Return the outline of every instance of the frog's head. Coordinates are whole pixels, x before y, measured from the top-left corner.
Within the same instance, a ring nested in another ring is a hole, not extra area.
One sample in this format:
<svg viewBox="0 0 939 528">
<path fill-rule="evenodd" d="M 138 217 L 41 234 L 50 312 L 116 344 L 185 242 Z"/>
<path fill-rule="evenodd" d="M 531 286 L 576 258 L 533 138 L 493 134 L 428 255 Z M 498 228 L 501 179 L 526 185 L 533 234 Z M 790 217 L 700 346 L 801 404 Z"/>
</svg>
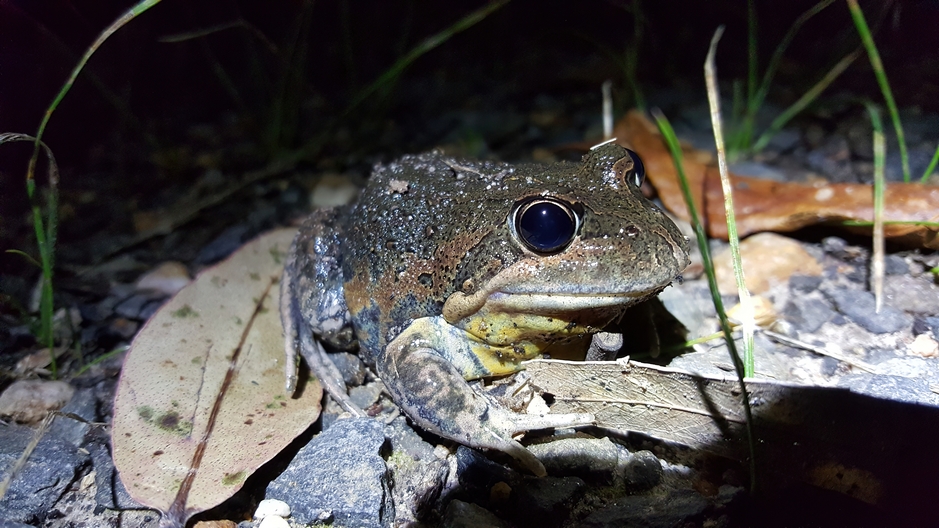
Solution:
<svg viewBox="0 0 939 528">
<path fill-rule="evenodd" d="M 502 196 L 515 194 L 498 216 L 502 222 L 466 254 L 454 279 L 455 291 L 445 299 L 443 317 L 488 341 L 503 341 L 493 335 L 506 334 L 505 342 L 533 333 L 575 334 L 596 332 L 632 305 L 653 296 L 675 280 L 689 263 L 689 242 L 665 214 L 642 196 L 639 187 L 644 173 L 638 155 L 615 144 L 603 144 L 585 155 L 582 164 L 529 165 L 518 167 L 510 177 L 502 178 Z M 529 327 L 519 332 L 507 331 L 520 326 Z"/>
</svg>

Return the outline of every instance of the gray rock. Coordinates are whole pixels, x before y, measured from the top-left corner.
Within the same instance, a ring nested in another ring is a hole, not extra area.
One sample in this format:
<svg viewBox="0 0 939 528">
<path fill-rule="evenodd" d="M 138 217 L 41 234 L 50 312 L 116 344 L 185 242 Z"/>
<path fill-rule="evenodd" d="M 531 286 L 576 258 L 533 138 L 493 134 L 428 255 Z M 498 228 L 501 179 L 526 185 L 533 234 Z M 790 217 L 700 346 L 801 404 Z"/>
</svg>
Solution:
<svg viewBox="0 0 939 528">
<path fill-rule="evenodd" d="M 510 528 L 510 524 L 500 519 L 492 513 L 485 509 L 477 505 L 457 500 L 453 500 L 448 505 L 445 511 L 443 519 L 441 523 L 441 528 L 475 528 L 480 527 L 503 528 Z"/>
<path fill-rule="evenodd" d="M 574 504 L 584 493 L 587 484 L 581 479 L 576 477 L 549 477 L 525 479 L 522 484 L 513 489 L 509 506 L 507 510 L 518 525 L 549 527 L 557 527 L 562 526 L 567 522 Z"/>
<path fill-rule="evenodd" d="M 885 276 L 884 289 L 885 302 L 894 307 L 912 313 L 932 315 L 939 313 L 939 287 L 927 280 L 926 276 L 914 277 L 907 275 Z"/>
<path fill-rule="evenodd" d="M 662 480 L 663 470 L 661 462 L 651 451 L 643 450 L 632 454 L 628 457 L 625 463 L 624 476 L 628 489 L 632 491 L 642 491 L 650 489 L 658 485 Z"/>
<path fill-rule="evenodd" d="M 500 481 L 513 485 L 521 480 L 521 476 L 516 472 L 487 458 L 478 451 L 461 445 L 457 448 L 456 455 L 458 480 L 461 486 L 468 489 L 485 490 L 487 494 L 491 487 Z"/>
<path fill-rule="evenodd" d="M 88 460 L 88 456 L 68 441 L 51 432 L 47 432 L 40 441 L 24 466 L 13 480 L 6 495 L 0 503 L 0 518 L 15 522 L 32 523 L 40 523 L 76 477 L 78 471 Z M 0 429 L 0 475 L 6 476 L 34 436 L 34 429 L 16 425 L 9 425 Z"/>
<path fill-rule="evenodd" d="M 671 528 L 687 525 L 699 525 L 696 518 L 702 515 L 709 506 L 708 502 L 702 495 L 690 490 L 672 490 L 664 495 L 637 495 L 618 497 L 609 506 L 594 511 L 583 520 L 581 526 L 600 528 L 627 527 L 634 528 Z"/>
<path fill-rule="evenodd" d="M 95 472 L 95 500 L 99 506 L 111 509 L 146 509 L 146 507 L 135 501 L 129 494 L 118 476 L 110 450 L 110 441 L 107 433 L 99 429 L 95 429 L 91 435 L 93 439 L 85 445 L 85 449 L 89 451 Z"/>
<path fill-rule="evenodd" d="M 908 264 L 904 258 L 897 255 L 886 255 L 884 261 L 884 271 L 886 275 L 905 275 L 910 272 Z"/>
<path fill-rule="evenodd" d="M 366 370 L 364 363 L 357 355 L 346 352 L 335 352 L 329 356 L 341 374 L 346 384 L 353 387 L 362 385 L 365 382 Z"/>
<path fill-rule="evenodd" d="M 161 302 L 165 297 L 161 294 L 149 291 L 135 293 L 117 304 L 114 309 L 115 314 L 128 319 L 141 320 L 146 320 L 145 313 L 151 315 L 155 310 L 152 305 L 156 302 L 156 307 L 159 307 Z"/>
<path fill-rule="evenodd" d="M 912 317 L 901 311 L 890 306 L 883 306 L 880 313 L 875 313 L 875 303 L 873 294 L 867 291 L 853 290 L 846 290 L 831 288 L 822 292 L 833 302 L 838 310 L 854 322 L 871 332 L 878 334 L 895 332 L 912 325 Z"/>
<path fill-rule="evenodd" d="M 817 276 L 803 275 L 795 274 L 790 277 L 789 282 L 790 288 L 795 291 L 803 293 L 809 293 L 817 290 L 823 281 L 823 277 Z"/>
<path fill-rule="evenodd" d="M 939 341 L 939 316 L 932 317 L 927 317 L 923 319 L 924 323 L 930 328 L 935 339 Z"/>
<path fill-rule="evenodd" d="M 816 332 L 821 326 L 835 315 L 834 311 L 828 303 L 821 299 L 796 295 L 791 298 L 784 308 L 783 313 L 786 320 L 795 325 L 796 329 L 806 332 Z"/>
<path fill-rule="evenodd" d="M 426 442 L 408 425 L 404 416 L 400 416 L 385 428 L 384 433 L 391 445 L 391 454 L 388 458 L 389 468 L 394 472 L 395 484 L 392 491 L 396 509 L 396 522 L 400 523 L 404 520 L 418 521 L 424 518 L 434 507 L 446 483 L 449 473 L 449 465 L 446 460 L 439 459 L 435 454 L 433 446 Z"/>
<path fill-rule="evenodd" d="M 301 523 L 312 523 L 331 518 L 336 525 L 347 527 L 387 527 L 393 524 L 395 516 L 387 467 L 380 453 L 385 443 L 382 423 L 368 418 L 358 418 L 337 421 L 300 450 L 286 470 L 267 487 L 266 498 L 282 500 L 290 505 L 293 519 Z"/>
<path fill-rule="evenodd" d="M 542 444 L 536 444 L 529 446 L 530 451 L 541 460 L 550 475 L 555 476 L 570 476 L 574 475 L 604 482 L 612 482 L 622 455 L 625 459 L 625 451 L 607 438 L 598 439 L 580 438 L 566 438 Z"/>
<path fill-rule="evenodd" d="M 201 249 L 195 259 L 194 263 L 202 265 L 216 262 L 228 256 L 242 245 L 242 241 L 246 239 L 249 229 L 248 225 L 244 224 L 238 224 L 228 228 Z"/>
<path fill-rule="evenodd" d="M 91 426 L 88 422 L 97 421 L 97 398 L 94 388 L 86 388 L 77 390 L 71 399 L 59 412 L 69 413 L 86 420 L 86 422 L 67 416 L 57 416 L 50 428 L 50 432 L 77 447 L 81 447 L 85 436 Z"/>
<path fill-rule="evenodd" d="M 939 396 L 929 388 L 931 384 L 928 379 L 889 375 L 880 375 L 875 376 L 853 374 L 842 377 L 838 381 L 838 386 L 850 389 L 852 392 L 889 400 L 911 403 L 924 404 L 939 406 Z"/>
<path fill-rule="evenodd" d="M 383 383 L 377 381 L 365 385 L 357 386 L 353 386 L 348 393 L 351 401 L 358 407 L 362 409 L 367 409 L 377 402 L 384 388 Z"/>
</svg>

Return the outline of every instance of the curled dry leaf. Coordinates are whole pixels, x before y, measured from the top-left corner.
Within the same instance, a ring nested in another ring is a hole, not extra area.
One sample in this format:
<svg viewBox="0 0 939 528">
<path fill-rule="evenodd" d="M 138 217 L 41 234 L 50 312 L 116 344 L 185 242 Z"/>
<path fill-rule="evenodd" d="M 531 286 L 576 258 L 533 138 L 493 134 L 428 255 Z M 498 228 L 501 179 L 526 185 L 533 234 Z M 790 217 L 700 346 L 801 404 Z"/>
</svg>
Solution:
<svg viewBox="0 0 939 528">
<path fill-rule="evenodd" d="M 924 393 L 922 404 L 878 399 L 838 388 L 804 386 L 748 379 L 746 383 L 752 410 L 756 460 L 761 486 L 769 488 L 795 482 L 810 483 L 896 512 L 917 503 L 934 517 L 939 511 L 932 487 L 924 484 L 932 481 L 939 468 L 932 444 L 921 440 L 939 435 L 939 398 Z M 594 413 L 599 427 L 625 434 L 636 432 L 742 461 L 750 457 L 739 381 L 731 375 L 721 378 L 699 376 L 674 369 L 624 360 L 612 362 L 575 362 L 539 359 L 525 363 L 533 386 L 552 397 L 552 413 Z M 830 468 L 839 468 L 859 479 L 849 488 L 819 477 L 830 473 Z"/>
<path fill-rule="evenodd" d="M 737 229 L 740 236 L 762 231 L 792 231 L 806 226 L 823 223 L 834 224 L 845 221 L 873 221 L 873 186 L 861 184 L 781 182 L 729 174 L 733 187 Z M 639 111 L 631 111 L 616 124 L 614 135 L 620 143 L 640 153 L 650 179 L 666 207 L 682 219 L 690 220 L 672 159 L 656 127 Z M 722 193 L 718 169 L 708 153 L 683 147 L 684 168 L 699 213 L 703 215 L 708 235 L 727 240 L 727 232 Z M 939 222 L 939 187 L 915 183 L 889 183 L 885 189 L 884 221 L 910 221 Z M 939 249 L 939 228 L 889 224 L 885 228 L 885 239 L 904 244 Z M 870 233 L 870 227 L 853 227 L 854 231 Z"/>
<path fill-rule="evenodd" d="M 289 398 L 284 391 L 283 337 L 277 306 L 279 278 L 284 256 L 296 232 L 291 228 L 269 233 L 250 242 L 222 263 L 202 273 L 155 314 L 134 341 L 125 362 L 115 399 L 112 437 L 114 461 L 126 489 L 139 502 L 164 512 L 163 525 L 182 526 L 191 515 L 215 506 L 239 490 L 249 475 L 285 447 L 319 417 L 322 389 L 313 378 Z"/>
</svg>

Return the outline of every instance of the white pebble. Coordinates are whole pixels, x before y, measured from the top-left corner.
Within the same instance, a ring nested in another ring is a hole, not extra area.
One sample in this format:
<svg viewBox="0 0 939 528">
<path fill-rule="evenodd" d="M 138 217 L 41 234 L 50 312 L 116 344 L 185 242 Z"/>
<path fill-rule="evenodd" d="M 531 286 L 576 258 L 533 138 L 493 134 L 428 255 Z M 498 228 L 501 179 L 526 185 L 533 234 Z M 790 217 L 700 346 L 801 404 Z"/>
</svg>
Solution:
<svg viewBox="0 0 939 528">
<path fill-rule="evenodd" d="M 46 381 L 35 379 L 31 380 L 18 380 L 11 384 L 0 396 L 0 415 L 9 417 L 18 422 L 25 423 L 35 423 L 41 421 L 49 411 L 60 409 L 69 401 L 74 393 L 74 389 L 68 383 L 61 381 Z"/>
<path fill-rule="evenodd" d="M 267 518 L 268 516 L 289 517 L 290 515 L 290 509 L 289 505 L 282 501 L 274 499 L 265 499 L 260 502 L 254 514 L 254 518 L 260 520 Z"/>
<path fill-rule="evenodd" d="M 284 518 L 277 516 L 269 516 L 261 520 L 259 524 L 259 528 L 290 528 L 289 524 Z"/>
<path fill-rule="evenodd" d="M 187 268 L 183 264 L 173 261 L 169 261 L 161 264 L 139 278 L 136 284 L 137 291 L 146 290 L 156 291 L 164 294 L 170 296 L 175 294 L 189 283 L 190 279 Z"/>
</svg>

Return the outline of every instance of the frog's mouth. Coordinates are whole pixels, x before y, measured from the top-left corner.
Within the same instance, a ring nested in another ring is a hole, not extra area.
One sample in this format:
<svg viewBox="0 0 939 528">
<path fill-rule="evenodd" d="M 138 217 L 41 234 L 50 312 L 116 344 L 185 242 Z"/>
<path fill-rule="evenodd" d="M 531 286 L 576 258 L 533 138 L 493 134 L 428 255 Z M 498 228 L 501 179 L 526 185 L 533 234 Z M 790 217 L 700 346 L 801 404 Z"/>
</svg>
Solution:
<svg viewBox="0 0 939 528">
<path fill-rule="evenodd" d="M 617 293 L 585 293 L 581 294 L 561 293 L 520 293 L 497 291 L 488 295 L 484 304 L 488 309 L 503 312 L 556 313 L 568 313 L 594 309 L 613 308 L 622 308 L 639 302 L 659 292 L 660 289 L 643 292 Z"/>
<path fill-rule="evenodd" d="M 627 308 L 659 293 L 668 284 L 663 284 L 655 287 L 638 291 L 624 292 L 589 292 L 581 293 L 559 292 L 524 292 L 497 290 L 493 291 L 479 291 L 469 295 L 459 292 L 452 294 L 446 301 L 443 308 L 443 317 L 452 324 L 483 310 L 490 313 L 514 313 L 544 316 L 560 316 L 585 312 L 606 313 L 619 313 Z"/>
</svg>

